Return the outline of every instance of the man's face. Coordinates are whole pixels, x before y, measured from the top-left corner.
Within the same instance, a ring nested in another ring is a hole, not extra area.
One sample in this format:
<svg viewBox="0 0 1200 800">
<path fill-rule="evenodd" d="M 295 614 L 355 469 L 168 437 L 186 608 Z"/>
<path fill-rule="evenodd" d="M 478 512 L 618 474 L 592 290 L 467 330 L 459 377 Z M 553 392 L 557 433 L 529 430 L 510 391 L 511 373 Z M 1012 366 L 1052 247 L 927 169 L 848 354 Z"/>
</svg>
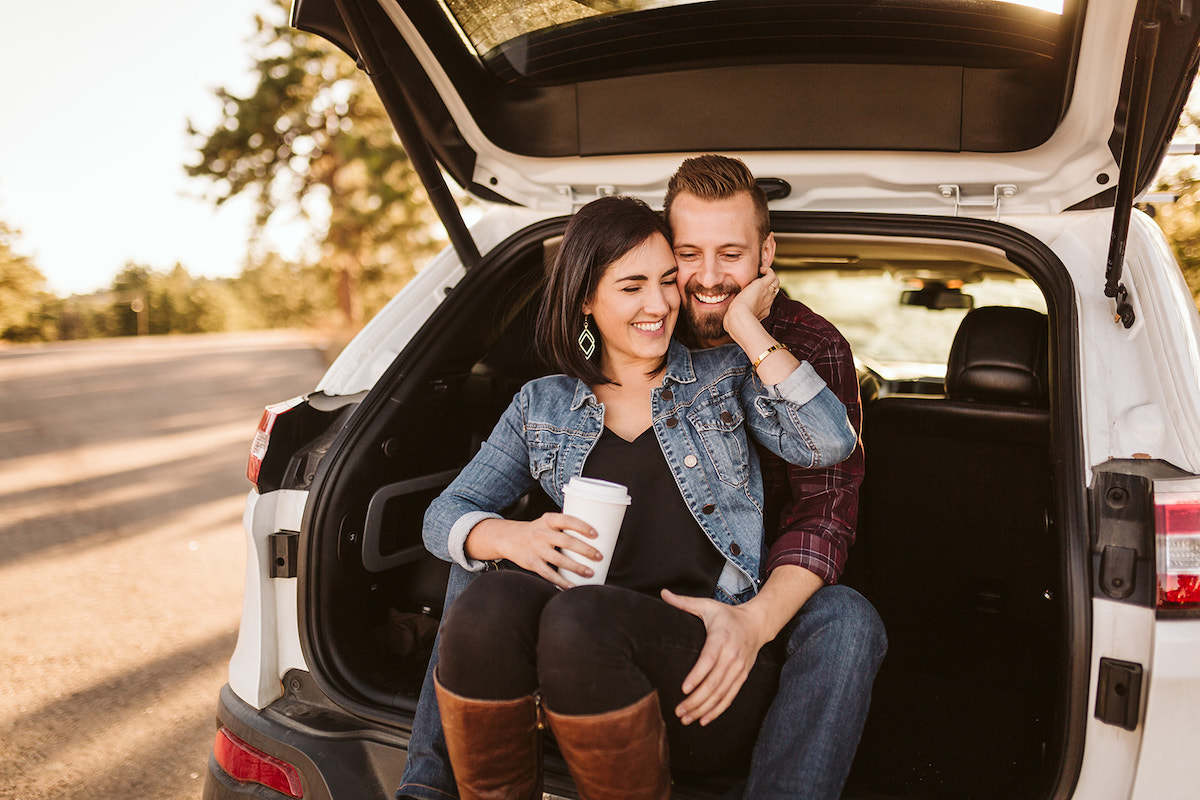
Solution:
<svg viewBox="0 0 1200 800">
<path fill-rule="evenodd" d="M 701 345 L 712 345 L 729 340 L 723 325 L 724 316 L 734 295 L 760 275 L 764 267 L 770 266 L 776 249 L 773 234 L 760 241 L 753 203 L 748 193 L 741 193 L 724 200 L 703 200 L 691 194 L 681 193 L 672 202 L 670 220 L 673 233 L 673 248 L 679 271 L 678 276 L 684 311 Z"/>
</svg>

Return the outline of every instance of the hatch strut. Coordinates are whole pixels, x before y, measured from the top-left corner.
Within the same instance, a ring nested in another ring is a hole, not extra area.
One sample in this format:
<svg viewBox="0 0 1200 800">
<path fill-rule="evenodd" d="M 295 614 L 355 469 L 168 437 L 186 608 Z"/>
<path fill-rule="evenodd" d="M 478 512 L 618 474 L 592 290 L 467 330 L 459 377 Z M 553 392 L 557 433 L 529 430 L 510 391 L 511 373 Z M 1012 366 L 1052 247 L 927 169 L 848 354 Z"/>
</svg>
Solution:
<svg viewBox="0 0 1200 800">
<path fill-rule="evenodd" d="M 1149 90 L 1159 41 L 1160 23 L 1156 20 L 1147 20 L 1139 23 L 1127 109 L 1120 162 L 1120 177 L 1118 181 L 1106 271 L 1105 296 L 1114 298 L 1118 317 L 1125 328 L 1130 328 L 1135 320 L 1135 313 L 1128 299 L 1128 293 L 1121 281 L 1125 251 L 1135 191 L 1138 184 L 1138 168 L 1149 98 Z"/>
<path fill-rule="evenodd" d="M 449 240 L 463 266 L 468 271 L 478 264 L 480 257 L 478 248 L 445 181 L 431 148 L 421 132 L 414 116 L 406 104 L 387 103 L 388 113 L 411 163 L 425 187 L 434 208 L 446 229 Z M 360 0 L 334 0 L 359 55 L 358 65 L 373 80 L 384 77 L 395 81 L 395 75 L 380 51 L 376 40 L 371 33 Z"/>
</svg>

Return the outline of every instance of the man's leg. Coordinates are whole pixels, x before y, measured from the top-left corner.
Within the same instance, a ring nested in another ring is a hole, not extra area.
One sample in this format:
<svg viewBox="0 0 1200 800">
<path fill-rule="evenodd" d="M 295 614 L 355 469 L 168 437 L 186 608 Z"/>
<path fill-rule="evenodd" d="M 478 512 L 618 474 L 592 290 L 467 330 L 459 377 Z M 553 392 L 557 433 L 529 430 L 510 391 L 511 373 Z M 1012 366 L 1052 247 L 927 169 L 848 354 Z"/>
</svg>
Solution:
<svg viewBox="0 0 1200 800">
<path fill-rule="evenodd" d="M 440 627 L 438 637 L 434 643 L 433 650 L 418 700 L 402 783 L 396 794 L 397 799 L 410 798 L 417 800 L 445 800 L 449 798 L 456 800 L 459 796 L 450 763 L 436 698 L 433 679 L 440 641 Z M 442 618 L 452 603 L 476 575 L 455 564 L 450 569 Z"/>
<path fill-rule="evenodd" d="M 867 716 L 873 682 L 887 648 L 886 634 L 876 611 L 866 599 L 848 587 L 834 585 L 815 592 L 792 622 L 778 691 L 756 741 L 748 782 L 741 796 L 758 800 L 835 800 L 841 795 Z"/>
</svg>

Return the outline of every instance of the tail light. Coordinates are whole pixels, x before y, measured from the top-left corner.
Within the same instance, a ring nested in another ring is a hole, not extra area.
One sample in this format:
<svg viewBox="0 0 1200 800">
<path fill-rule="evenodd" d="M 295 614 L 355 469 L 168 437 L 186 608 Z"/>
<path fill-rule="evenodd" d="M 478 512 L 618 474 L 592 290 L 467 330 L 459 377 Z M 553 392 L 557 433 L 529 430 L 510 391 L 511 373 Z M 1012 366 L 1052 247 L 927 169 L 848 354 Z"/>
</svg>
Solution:
<svg viewBox="0 0 1200 800">
<path fill-rule="evenodd" d="M 223 726 L 216 735 L 213 750 L 216 761 L 223 771 L 236 781 L 261 785 L 293 798 L 304 798 L 299 771 L 292 765 L 251 746 L 236 736 Z"/>
<path fill-rule="evenodd" d="M 1155 507 L 1157 570 L 1158 576 L 1157 605 L 1160 610 L 1200 608 L 1200 491 L 1185 491 L 1177 492 L 1163 491 L 1163 481 L 1155 485 L 1154 501 Z"/>
<path fill-rule="evenodd" d="M 268 450 L 272 431 L 278 418 L 297 406 L 304 399 L 298 397 L 281 403 L 277 403 L 266 407 L 259 423 L 252 442 L 247 467 L 247 477 L 257 488 L 264 459 Z"/>
</svg>

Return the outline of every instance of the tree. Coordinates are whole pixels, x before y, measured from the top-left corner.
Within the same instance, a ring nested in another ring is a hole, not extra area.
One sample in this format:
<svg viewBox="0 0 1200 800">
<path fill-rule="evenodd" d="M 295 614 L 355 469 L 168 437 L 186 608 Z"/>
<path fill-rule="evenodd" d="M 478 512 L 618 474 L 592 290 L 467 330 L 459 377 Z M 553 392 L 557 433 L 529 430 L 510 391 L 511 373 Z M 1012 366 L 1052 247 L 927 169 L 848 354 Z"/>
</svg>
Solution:
<svg viewBox="0 0 1200 800">
<path fill-rule="evenodd" d="M 258 324 L 269 328 L 311 326 L 326 322 L 322 317 L 336 307 L 327 278 L 316 268 L 287 262 L 275 253 L 268 253 L 265 257 L 247 265 L 242 272 L 232 283 L 232 288 L 251 319 Z"/>
<path fill-rule="evenodd" d="M 1173 202 L 1151 204 L 1147 209 L 1155 218 L 1170 242 L 1194 298 L 1200 304 L 1200 179 L 1196 165 L 1197 156 L 1187 156 L 1180 166 L 1169 158 L 1160 172 L 1154 191 L 1177 197 Z M 1191 94 L 1179 121 L 1174 138 L 1183 141 L 1200 141 L 1200 87 L 1194 84 Z"/>
<path fill-rule="evenodd" d="M 43 308 L 52 295 L 45 290 L 46 279 L 30 258 L 16 251 L 16 240 L 19 233 L 0 220 L 0 339 L 15 341 L 31 341 L 45 338 Z"/>
<path fill-rule="evenodd" d="M 199 162 L 186 168 L 190 175 L 211 180 L 216 205 L 244 192 L 255 192 L 259 232 L 272 216 L 285 209 L 313 219 L 319 210 L 326 218 L 319 234 L 321 257 L 334 278 L 338 304 L 347 322 L 356 328 L 363 319 L 361 295 L 363 276 L 386 274 L 407 281 L 420 261 L 441 247 L 442 231 L 370 82 L 344 54 L 316 38 L 286 26 L 287 11 L 282 0 L 272 0 L 267 14 L 256 15 L 256 88 L 243 98 L 223 88 L 216 91 L 223 105 L 222 119 L 213 130 L 201 133 L 189 123 L 189 132 L 198 142 Z"/>
</svg>

